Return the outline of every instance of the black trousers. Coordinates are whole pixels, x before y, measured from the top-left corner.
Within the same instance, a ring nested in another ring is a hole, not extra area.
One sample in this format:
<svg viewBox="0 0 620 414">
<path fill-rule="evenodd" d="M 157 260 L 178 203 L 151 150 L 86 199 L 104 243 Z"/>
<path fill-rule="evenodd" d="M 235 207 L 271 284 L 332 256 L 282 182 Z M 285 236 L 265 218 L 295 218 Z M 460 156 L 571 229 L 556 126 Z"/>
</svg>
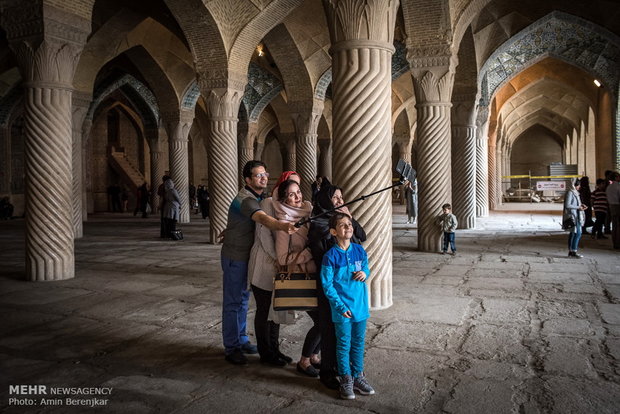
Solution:
<svg viewBox="0 0 620 414">
<path fill-rule="evenodd" d="M 597 235 L 597 237 L 602 237 L 603 235 L 603 226 L 605 222 L 607 217 L 607 212 L 595 211 L 595 216 L 596 220 L 593 227 L 592 232 L 593 235 Z"/>
<path fill-rule="evenodd" d="M 271 300 L 272 292 L 261 289 L 251 284 L 256 303 L 256 312 L 254 322 L 255 333 L 258 351 L 261 359 L 266 360 L 274 359 L 278 356 L 279 348 L 279 335 L 280 325 L 268 319 L 269 310 L 271 306 Z"/>
<path fill-rule="evenodd" d="M 161 238 L 165 238 L 168 237 L 167 235 L 165 217 L 164 219 L 163 210 L 163 204 L 161 209 L 160 207 L 160 236 Z"/>
<path fill-rule="evenodd" d="M 331 308 L 328 300 L 325 295 L 319 278 L 317 282 L 318 310 L 317 308 L 318 324 L 321 335 L 320 345 L 321 355 L 321 362 L 320 377 L 327 378 L 337 374 L 336 341 L 335 327 L 332 319 Z"/>
<path fill-rule="evenodd" d="M 314 324 L 307 333 L 304 342 L 302 349 L 302 357 L 310 358 L 312 354 L 318 354 L 320 350 L 321 340 L 321 332 L 319 326 L 319 318 L 318 311 L 309 311 L 305 312 L 310 316 Z"/>
</svg>

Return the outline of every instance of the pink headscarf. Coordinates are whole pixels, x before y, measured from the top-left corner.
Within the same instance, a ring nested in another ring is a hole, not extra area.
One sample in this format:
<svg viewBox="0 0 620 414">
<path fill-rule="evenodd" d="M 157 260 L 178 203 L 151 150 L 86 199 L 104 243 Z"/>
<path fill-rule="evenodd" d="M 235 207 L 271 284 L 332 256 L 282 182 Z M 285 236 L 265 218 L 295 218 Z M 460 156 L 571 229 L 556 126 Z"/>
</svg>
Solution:
<svg viewBox="0 0 620 414">
<path fill-rule="evenodd" d="M 295 175 L 299 176 L 301 181 L 301 177 L 297 172 L 293 171 L 284 171 L 281 175 L 276 183 L 272 192 L 272 196 L 274 199 L 277 198 L 277 191 L 280 184 L 289 179 L 291 175 Z"/>
</svg>

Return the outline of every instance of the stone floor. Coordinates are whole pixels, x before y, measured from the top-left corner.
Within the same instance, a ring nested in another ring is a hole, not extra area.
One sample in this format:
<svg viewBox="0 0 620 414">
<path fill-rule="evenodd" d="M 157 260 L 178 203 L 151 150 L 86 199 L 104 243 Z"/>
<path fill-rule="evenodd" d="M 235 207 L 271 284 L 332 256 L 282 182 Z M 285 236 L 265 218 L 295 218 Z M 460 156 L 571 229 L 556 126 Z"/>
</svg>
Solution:
<svg viewBox="0 0 620 414">
<path fill-rule="evenodd" d="M 66 396 L 49 395 L 52 387 L 112 387 L 111 395 L 95 396 L 107 405 L 95 409 L 108 413 L 303 413 L 620 413 L 620 256 L 607 240 L 595 241 L 585 236 L 582 260 L 566 258 L 566 234 L 559 230 L 559 206 L 549 205 L 509 206 L 478 222 L 478 229 L 457 232 L 458 256 L 416 252 L 416 228 L 406 224 L 401 206 L 395 206 L 393 307 L 373 312 L 367 329 L 366 372 L 378 394 L 349 401 L 340 400 L 316 380 L 298 375 L 293 364 L 283 369 L 264 367 L 254 355 L 247 367 L 230 366 L 222 357 L 220 320 L 221 286 L 219 247 L 207 244 L 208 225 L 200 219 L 182 226 L 187 238 L 179 243 L 158 240 L 158 221 L 111 214 L 92 216 L 85 225 L 85 237 L 76 242 L 76 279 L 50 283 L 30 283 L 17 280 L 24 271 L 23 220 L 0 223 L 0 396 L 0 413 L 82 413 L 94 410 L 86 406 L 67 405 Z M 303 314 L 296 324 L 281 329 L 282 349 L 289 355 L 298 356 L 310 319 Z M 11 395 L 9 385 L 46 385 L 48 394 Z M 73 395 L 71 404 L 92 402 L 94 395 Z"/>
</svg>

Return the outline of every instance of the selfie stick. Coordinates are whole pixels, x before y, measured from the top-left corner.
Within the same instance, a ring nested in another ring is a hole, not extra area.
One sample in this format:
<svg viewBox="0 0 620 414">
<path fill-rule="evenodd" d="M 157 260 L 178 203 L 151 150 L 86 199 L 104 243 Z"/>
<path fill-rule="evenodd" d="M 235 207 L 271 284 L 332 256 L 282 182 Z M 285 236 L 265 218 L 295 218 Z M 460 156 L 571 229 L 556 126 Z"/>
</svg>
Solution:
<svg viewBox="0 0 620 414">
<path fill-rule="evenodd" d="M 366 199 L 384 191 L 392 189 L 405 183 L 405 181 L 414 181 L 416 176 L 416 171 L 412 168 L 410 164 L 400 158 L 396 167 L 396 170 L 400 175 L 399 181 L 391 186 L 382 189 L 366 195 L 363 195 L 356 199 L 346 203 L 336 208 L 331 209 L 317 215 L 299 220 L 294 226 L 298 228 L 305 224 L 325 215 L 333 212 L 341 208 Z"/>
</svg>

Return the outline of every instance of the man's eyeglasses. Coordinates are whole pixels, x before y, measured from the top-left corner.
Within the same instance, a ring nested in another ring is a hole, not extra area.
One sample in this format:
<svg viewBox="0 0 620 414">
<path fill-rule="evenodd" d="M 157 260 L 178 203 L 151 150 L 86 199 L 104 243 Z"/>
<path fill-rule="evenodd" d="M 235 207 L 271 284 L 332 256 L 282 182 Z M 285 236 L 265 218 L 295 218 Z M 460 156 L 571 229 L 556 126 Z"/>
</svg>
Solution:
<svg viewBox="0 0 620 414">
<path fill-rule="evenodd" d="M 263 172 L 265 173 L 260 173 L 253 175 L 253 177 L 258 178 L 268 178 L 270 174 L 267 172 Z"/>
</svg>

